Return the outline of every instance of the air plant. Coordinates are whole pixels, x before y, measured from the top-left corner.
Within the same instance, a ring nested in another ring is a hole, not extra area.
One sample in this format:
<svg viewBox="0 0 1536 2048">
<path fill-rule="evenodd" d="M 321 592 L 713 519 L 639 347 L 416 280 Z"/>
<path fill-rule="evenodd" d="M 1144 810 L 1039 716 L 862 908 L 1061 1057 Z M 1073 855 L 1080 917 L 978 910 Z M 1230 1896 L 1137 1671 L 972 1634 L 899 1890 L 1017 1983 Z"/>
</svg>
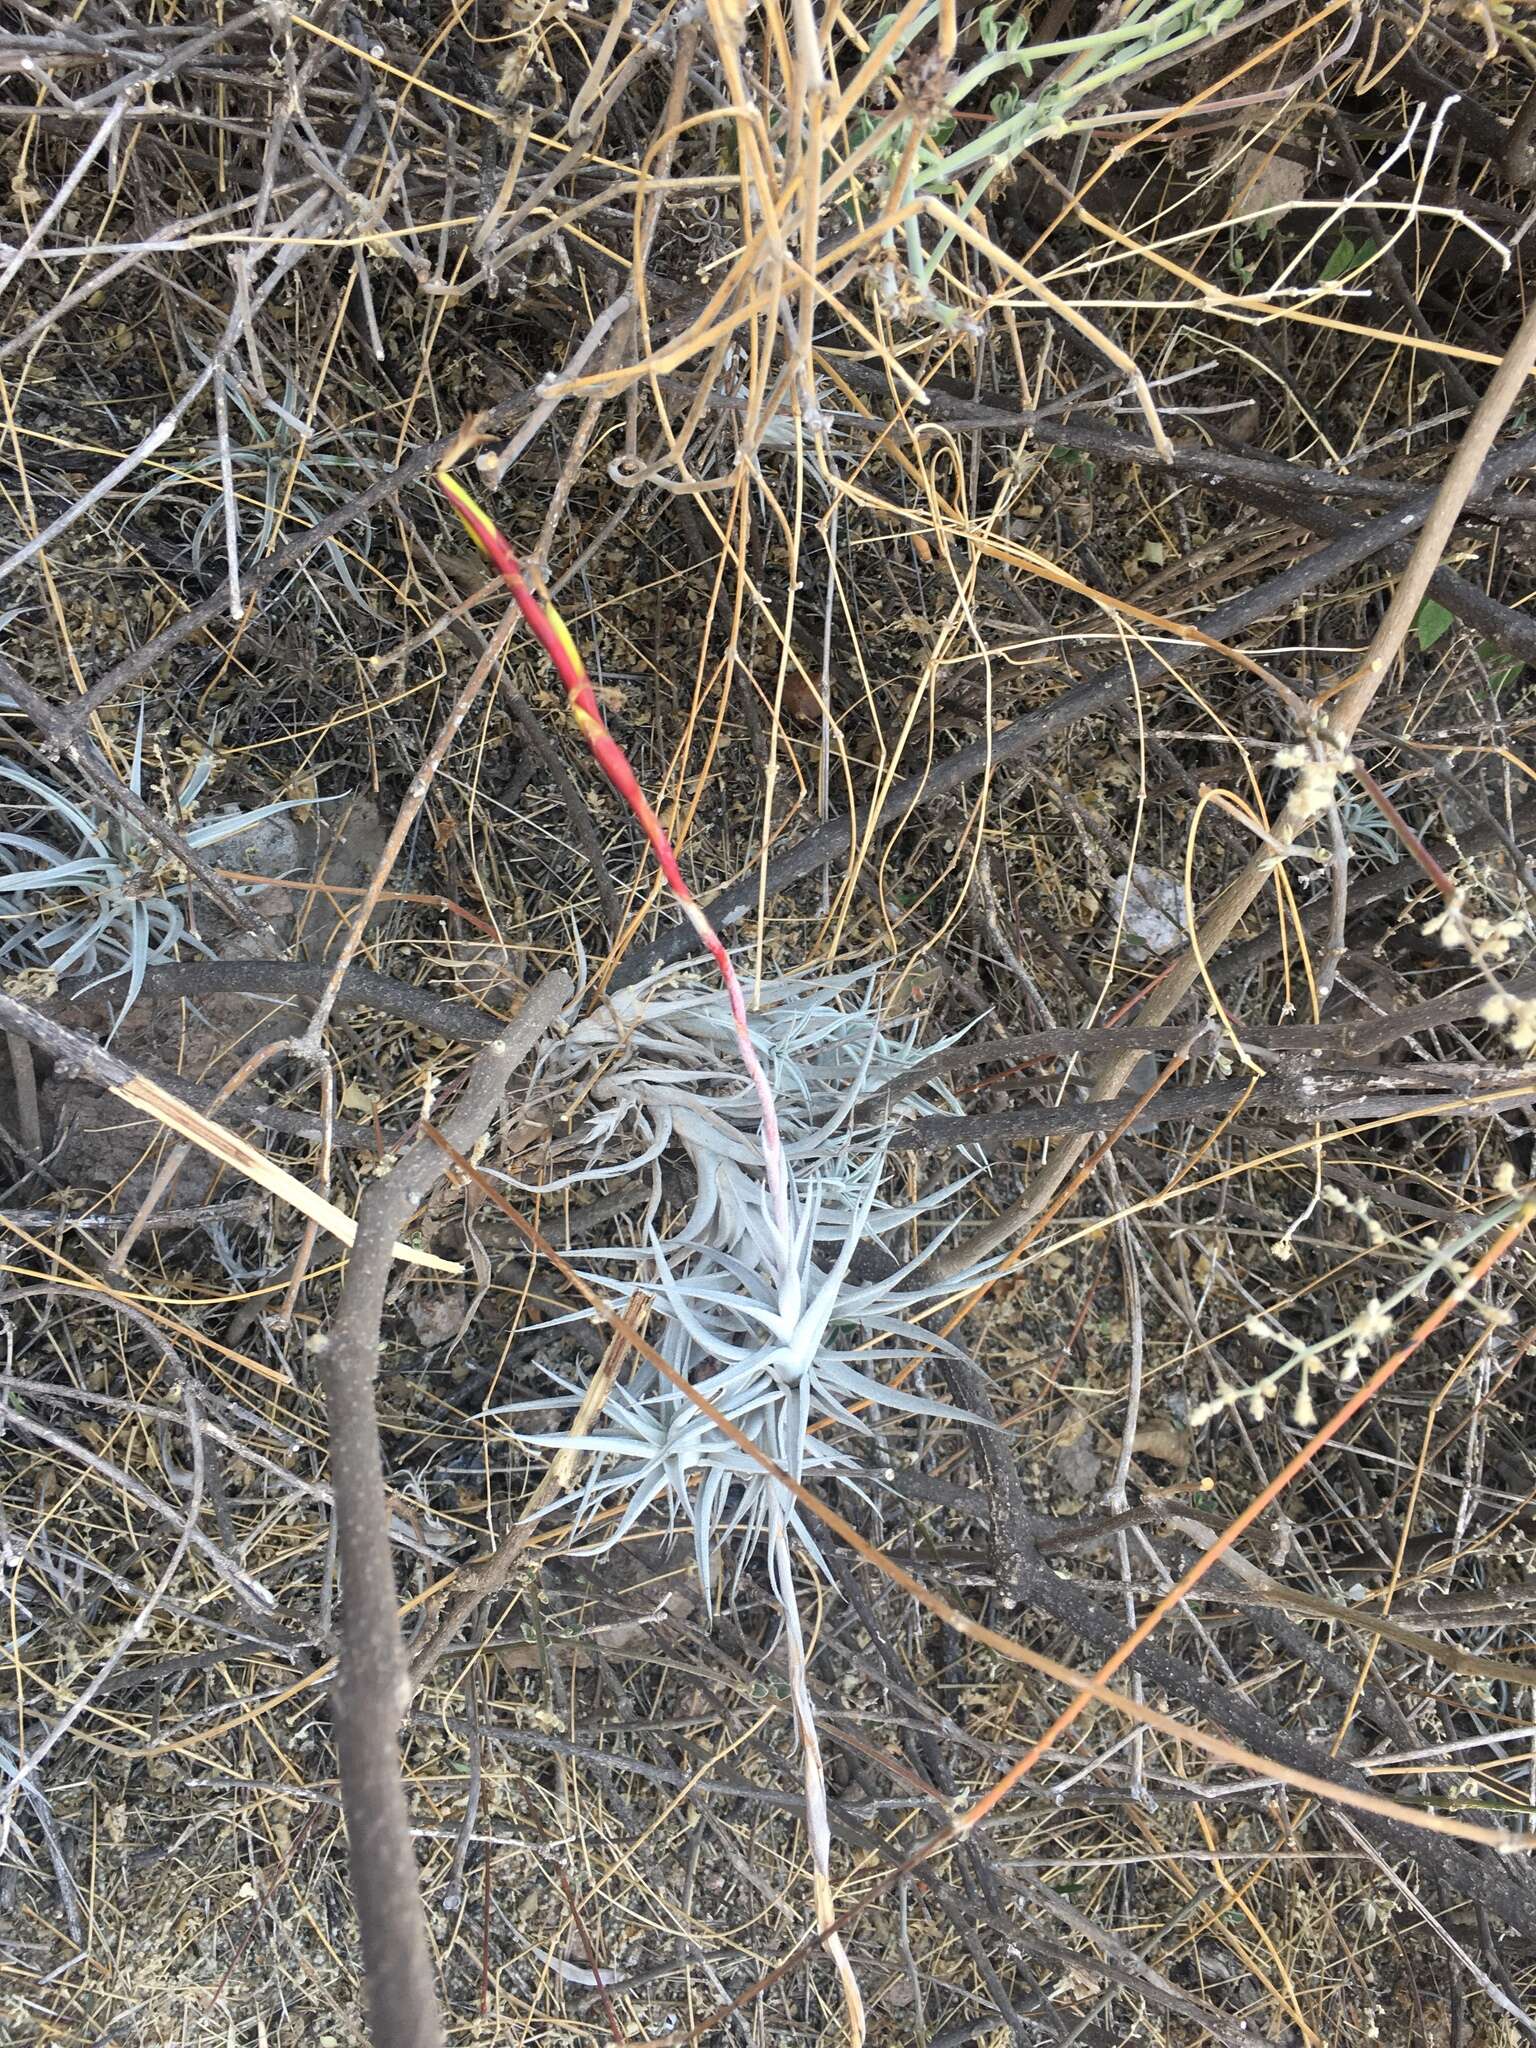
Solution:
<svg viewBox="0 0 1536 2048">
<path fill-rule="evenodd" d="M 319 526 L 324 516 L 351 493 L 367 451 L 355 451 L 352 437 L 318 430 L 304 415 L 313 411 L 312 401 L 289 372 L 281 400 L 269 394 L 258 398 L 233 377 L 223 380 L 227 403 L 244 423 L 247 440 L 233 461 L 231 484 L 246 515 L 243 554 L 247 561 L 261 561 L 284 533 Z M 217 545 L 231 510 L 218 483 L 226 452 L 214 445 L 164 459 L 162 475 L 131 501 L 124 517 L 142 522 L 150 508 L 165 500 L 177 505 L 192 496 L 186 527 L 189 565 L 198 574 Z M 327 574 L 321 577 L 306 563 L 263 592 L 268 613 L 293 583 L 307 583 L 316 601 L 330 613 L 325 591 L 332 578 L 365 611 L 371 602 L 355 566 L 369 557 L 373 523 L 365 516 L 354 523 L 348 545 L 333 537 L 320 545 Z M 187 488 L 194 477 L 203 485 L 194 497 Z M 332 624 L 346 630 L 332 611 Z"/>
<path fill-rule="evenodd" d="M 680 1147 L 692 1165 L 699 1198 L 680 1236 L 728 1244 L 745 1233 L 745 1212 L 760 1199 L 759 1098 L 740 1067 L 734 1022 L 695 971 L 664 968 L 644 981 L 603 999 L 593 1012 L 545 1044 L 533 1077 L 532 1095 L 579 1106 L 583 1119 L 568 1145 L 578 1164 L 540 1179 L 546 1193 L 604 1180 L 646 1180 L 651 1190 L 644 1221 L 653 1221 L 662 1197 L 660 1162 L 670 1146 Z M 858 1206 L 869 1166 L 889 1151 L 891 1109 L 876 1113 L 875 1103 L 899 1102 L 902 1116 L 961 1108 L 941 1083 L 911 1088 L 912 1068 L 945 1046 L 918 1051 L 916 1021 L 900 1026 L 883 1020 L 879 976 L 868 969 L 836 975 L 795 973 L 760 982 L 749 1027 L 777 1106 L 780 1138 L 791 1182 L 806 1175 L 820 1181 L 830 1229 L 832 1199 L 839 1188 L 845 1218 Z M 868 1228 L 883 1238 L 888 1227 L 876 1220 Z"/>
<path fill-rule="evenodd" d="M 736 1549 L 736 1572 L 761 1544 L 784 1625 L 791 1693 L 801 1746 L 819 1931 L 842 1981 L 854 2048 L 865 2039 L 862 1998 L 835 1924 L 824 1780 L 795 1589 L 791 1533 L 814 1564 L 820 1556 L 784 1479 L 861 1478 L 857 1463 L 815 1426 L 826 1421 L 870 1435 L 860 1408 L 948 1418 L 955 1411 L 880 1376 L 878 1367 L 911 1366 L 943 1345 L 913 1318 L 956 1285 L 924 1279 L 923 1264 L 945 1231 L 926 1227 L 949 1189 L 903 1204 L 883 1200 L 891 1129 L 870 1107 L 916 1063 L 912 1037 L 881 1029 L 871 977 L 789 977 L 768 987 L 769 1005 L 752 1016 L 726 949 L 686 885 L 669 840 L 608 728 L 566 625 L 534 598 L 505 539 L 461 485 L 444 470 L 438 478 L 467 530 L 497 569 L 561 678 L 571 710 L 597 761 L 640 824 L 672 892 L 719 972 L 727 1009 L 692 975 L 653 978 L 580 1023 L 546 1054 L 540 1076 L 552 1089 L 579 1090 L 588 1106 L 567 1186 L 615 1174 L 649 1181 L 645 1245 L 584 1254 L 590 1270 L 630 1267 L 610 1283 L 621 1298 L 650 1297 L 653 1356 L 606 1400 L 598 1425 L 577 1441 L 592 1457 L 584 1484 L 562 1504 L 597 1548 L 617 1541 L 655 1508 L 691 1526 L 706 1599 L 716 1541 Z M 662 1155 L 674 1144 L 693 1162 L 698 1194 L 687 1220 L 666 1243 L 656 1233 Z M 597 1518 L 622 1501 L 620 1513 L 596 1536 Z"/>
<path fill-rule="evenodd" d="M 148 967 L 171 961 L 183 945 L 207 956 L 211 951 L 187 923 L 187 876 L 154 843 L 130 826 L 71 796 L 57 785 L 10 762 L 0 762 L 0 785 L 18 794 L 0 803 L 0 923 L 0 970 L 40 970 L 55 983 L 69 973 L 83 976 L 90 988 L 126 982 L 112 1027 L 114 1035 L 138 996 Z M 215 756 L 205 751 L 184 776 L 170 809 L 187 845 L 195 852 L 234 838 L 306 801 L 298 798 L 190 823 L 213 771 Z M 141 712 L 126 786 L 137 796 L 143 796 L 144 720 Z"/>
<path fill-rule="evenodd" d="M 887 1199 L 891 1119 L 870 1109 L 907 1081 L 920 1056 L 913 1032 L 888 1033 L 878 1015 L 875 976 L 788 976 L 767 985 L 750 1025 L 778 1104 L 791 1210 L 790 1244 L 779 1242 L 753 1155 L 752 1096 L 729 1066 L 719 1006 L 694 974 L 667 970 L 611 1001 L 547 1048 L 536 1081 L 555 1100 L 587 1104 L 569 1145 L 578 1163 L 540 1182 L 544 1194 L 619 1177 L 646 1195 L 641 1248 L 595 1248 L 580 1255 L 590 1281 L 613 1269 L 621 1298 L 648 1297 L 655 1343 L 678 1380 L 696 1389 L 789 1476 L 864 1477 L 862 1468 L 812 1427 L 830 1421 L 872 1437 L 863 1409 L 953 1420 L 954 1410 L 876 1375 L 925 1360 L 944 1345 L 915 1318 L 956 1284 L 925 1280 L 922 1271 L 953 1228 L 932 1221 L 955 1191 L 945 1186 L 906 1204 Z M 610 1501 L 629 1500 L 620 1522 L 602 1541 L 619 1541 L 654 1504 L 691 1525 L 706 1601 L 715 1545 L 734 1553 L 738 1573 L 769 1528 L 776 1492 L 787 1524 L 814 1563 L 820 1552 L 791 1495 L 708 1419 L 677 1383 L 647 1364 L 609 1402 L 603 1427 L 580 1440 L 594 1461 L 583 1487 L 559 1504 L 586 1530 Z M 664 1242 L 652 1227 L 662 1199 L 662 1157 L 682 1153 L 697 1191 L 691 1210 Z M 953 1104 L 948 1091 L 931 1085 L 910 1095 L 911 1112 Z"/>
</svg>

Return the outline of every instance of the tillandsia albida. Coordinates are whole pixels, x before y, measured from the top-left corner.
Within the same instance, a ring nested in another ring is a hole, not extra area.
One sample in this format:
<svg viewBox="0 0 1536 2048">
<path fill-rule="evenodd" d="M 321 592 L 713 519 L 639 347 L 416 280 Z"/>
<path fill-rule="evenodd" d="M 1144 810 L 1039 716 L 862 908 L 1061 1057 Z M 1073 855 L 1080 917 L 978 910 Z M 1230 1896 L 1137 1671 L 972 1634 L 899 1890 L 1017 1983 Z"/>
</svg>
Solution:
<svg viewBox="0 0 1536 2048">
<path fill-rule="evenodd" d="M 438 470 L 438 482 L 471 537 L 501 577 L 560 678 L 572 716 L 600 768 L 640 825 L 669 889 L 719 971 L 730 1008 L 738 1050 L 758 1100 L 768 1224 L 766 1245 L 777 1295 L 775 1321 L 791 1331 L 803 1320 L 805 1303 L 786 1165 L 773 1092 L 752 1040 L 742 986 L 726 948 L 689 888 L 669 839 L 623 751 L 609 731 L 583 659 L 558 611 L 535 598 L 516 556 L 492 520 L 446 466 Z M 771 1572 L 784 1623 L 794 1715 L 800 1738 L 818 1925 L 824 1946 L 840 1974 L 853 2048 L 863 2048 L 865 2020 L 861 1994 L 838 1930 L 830 1876 L 830 1840 L 823 1768 L 806 1672 L 803 1635 L 796 1603 L 786 1523 L 786 1490 L 770 1480 L 767 1489 Z"/>
</svg>

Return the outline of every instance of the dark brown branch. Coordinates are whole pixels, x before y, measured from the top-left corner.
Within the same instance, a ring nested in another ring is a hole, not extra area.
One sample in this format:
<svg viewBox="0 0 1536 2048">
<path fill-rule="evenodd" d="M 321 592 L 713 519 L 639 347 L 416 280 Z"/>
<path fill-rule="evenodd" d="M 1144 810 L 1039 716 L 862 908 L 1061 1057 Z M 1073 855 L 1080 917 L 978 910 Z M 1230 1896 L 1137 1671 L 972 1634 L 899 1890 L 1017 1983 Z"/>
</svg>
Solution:
<svg viewBox="0 0 1536 2048">
<path fill-rule="evenodd" d="M 1188 1045 L 1189 1031 L 1179 1026 L 1146 1027 L 1130 1022 L 1114 1025 L 1057 1027 L 990 1040 L 971 1035 L 914 1066 L 895 1087 L 872 1090 L 860 1110 L 883 1120 L 899 1101 L 940 1076 L 973 1068 L 1049 1059 L 1066 1060 L 1118 1048 L 1170 1053 Z M 1418 1034 L 1479 1019 L 1490 994 L 1486 983 L 1478 979 L 1453 992 L 1428 1000 L 1415 1000 L 1411 1007 L 1378 1015 L 1364 1014 L 1309 1024 L 1240 1026 L 1244 1041 L 1251 1049 L 1320 1054 L 1339 1060 L 1364 1059 Z M 1536 980 L 1528 977 L 1505 985 L 1503 994 L 1518 1001 L 1536 996 Z"/>
<path fill-rule="evenodd" d="M 1504 172 L 1511 183 L 1520 183 L 1520 172 L 1526 168 L 1523 162 L 1509 163 L 1510 129 L 1471 93 L 1428 64 L 1415 46 L 1388 19 L 1383 21 L 1385 47 L 1392 58 L 1386 82 L 1407 87 L 1412 95 L 1434 106 L 1450 102 L 1446 119 L 1451 130 L 1462 138 L 1474 154 Z"/>
<path fill-rule="evenodd" d="M 149 970 L 143 986 L 150 995 L 190 999 L 224 993 L 239 993 L 281 1001 L 320 995 L 328 984 L 331 969 L 325 964 L 243 960 L 233 959 L 170 965 Z M 505 1020 L 470 1003 L 445 1000 L 397 978 L 354 966 L 345 974 L 336 1008 L 364 1007 L 464 1044 L 488 1044 L 505 1029 Z"/>
<path fill-rule="evenodd" d="M 243 1119 L 286 1135 L 314 1139 L 323 1134 L 319 1119 L 312 1115 L 279 1109 L 260 1101 L 238 1098 L 235 1103 L 220 1103 L 218 1089 L 146 1066 L 132 1067 L 89 1037 L 0 991 L 0 1029 L 27 1040 L 54 1061 L 58 1072 L 89 1081 L 106 1090 L 120 1090 L 139 1080 L 148 1081 L 194 1109 L 206 1112 L 218 1107 L 226 1117 Z M 333 1130 L 333 1143 L 353 1149 L 376 1149 L 380 1141 L 376 1131 L 342 1124 Z M 242 963 L 250 970 L 277 963 Z"/>
<path fill-rule="evenodd" d="M 137 1070 L 81 1033 L 75 1032 L 7 993 L 0 991 L 0 1029 L 19 1035 L 48 1055 L 62 1072 L 88 1080 L 105 1089 L 123 1088 L 136 1078 Z"/>
<path fill-rule="evenodd" d="M 1455 867 L 1459 860 L 1500 849 L 1515 856 L 1536 829 L 1536 807 L 1517 804 L 1512 809 L 1511 830 L 1491 817 L 1458 834 L 1455 847 L 1443 841 L 1430 842 L 1428 851 L 1443 866 Z M 1254 937 L 1231 946 L 1212 967 L 1219 986 L 1234 987 L 1261 965 L 1284 951 L 1290 936 L 1278 920 Z M 1384 866 L 1350 885 L 1351 915 L 1378 904 L 1410 901 L 1417 893 L 1433 894 L 1428 880 L 1399 866 Z M 1380 1037 L 1394 1019 L 1364 1017 L 1348 1024 L 1349 1042 L 1338 1049 L 1361 1056 L 1404 1035 L 1399 1029 Z M 1440 1013 L 1437 1005 L 1415 1005 L 1414 1030 L 1467 1019 L 1479 1013 L 1486 989 L 1472 997 L 1465 993 L 1454 999 L 1465 1005 L 1457 1017 Z M 1300 909 L 1300 926 L 1309 943 L 1326 924 L 1329 905 L 1319 900 Z"/>
<path fill-rule="evenodd" d="M 1024 412 L 1001 400 L 979 400 L 934 380 L 927 387 L 928 406 L 911 420 L 916 425 L 930 423 L 950 431 L 995 432 L 1075 451 L 1108 462 L 1134 464 L 1233 494 L 1249 489 L 1275 490 L 1301 501 L 1329 497 L 1361 502 L 1364 508 L 1410 506 L 1420 494 L 1420 487 L 1398 479 L 1337 472 L 1267 454 L 1244 454 L 1191 441 L 1174 442 L 1167 457 L 1149 440 L 1103 421 L 1057 417 L 1053 409 Z M 1487 480 L 1468 502 L 1468 517 L 1536 519 L 1536 497 L 1501 494 Z M 838 373 L 853 389 L 889 399 L 887 380 L 870 366 L 837 362 Z M 870 423 L 884 429 L 886 421 L 878 419 Z"/>
<path fill-rule="evenodd" d="M 1441 565 L 1429 579 L 1428 592 L 1462 623 L 1520 659 L 1536 663 L 1536 616 L 1502 603 L 1457 571 Z M 1286 497 L 1266 487 L 1249 490 L 1246 500 L 1326 539 L 1341 536 L 1357 523 L 1349 514 L 1314 497 Z M 1410 543 L 1398 542 L 1383 552 L 1384 566 L 1400 571 L 1409 559 Z"/>
<path fill-rule="evenodd" d="M 1137 1133 L 1184 1120 L 1207 1124 L 1242 1108 L 1262 1123 L 1303 1124 L 1433 1115 L 1440 1109 L 1461 1117 L 1501 1114 L 1536 1096 L 1536 1075 L 1529 1066 L 1506 1072 L 1492 1065 L 1470 1071 L 1461 1087 L 1446 1088 L 1444 1068 L 1415 1065 L 1375 1072 L 1292 1072 L 1160 1091 L 1134 1116 L 1140 1093 L 1123 1094 L 1110 1099 L 1039 1105 L 987 1114 L 923 1116 L 910 1122 L 897 1143 L 925 1151 L 1082 1135 L 1120 1129 Z"/>
<path fill-rule="evenodd" d="M 239 1196 L 225 1201 L 176 1210 L 159 1210 L 143 1222 L 142 1228 L 148 1231 L 194 1229 L 208 1225 L 253 1224 L 261 1221 L 266 1209 L 265 1196 Z M 100 1233 L 127 1228 L 138 1220 L 135 1212 L 124 1211 L 74 1214 L 47 1208 L 0 1210 L 0 1225 L 42 1233 L 54 1230 L 73 1230 L 85 1233 Z"/>
</svg>

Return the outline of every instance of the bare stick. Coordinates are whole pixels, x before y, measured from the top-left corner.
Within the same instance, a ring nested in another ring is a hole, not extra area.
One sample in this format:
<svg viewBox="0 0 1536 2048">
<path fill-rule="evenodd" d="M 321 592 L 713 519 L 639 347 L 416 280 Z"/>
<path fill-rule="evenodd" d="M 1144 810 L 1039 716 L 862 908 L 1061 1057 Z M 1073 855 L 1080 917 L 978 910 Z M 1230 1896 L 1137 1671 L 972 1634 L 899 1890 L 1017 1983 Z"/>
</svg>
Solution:
<svg viewBox="0 0 1536 2048">
<path fill-rule="evenodd" d="M 66 1073 L 80 1075 L 199 1147 L 226 1166 L 251 1179 L 350 1246 L 357 1235 L 354 1220 L 233 1131 L 217 1123 L 143 1073 L 82 1034 L 73 1031 L 0 990 L 0 1031 L 17 1034 L 47 1053 Z M 417 1249 L 397 1244 L 394 1255 L 439 1272 L 457 1274 L 462 1268 Z"/>
<path fill-rule="evenodd" d="M 267 997 L 278 1003 L 323 992 L 331 977 L 331 968 L 324 963 L 255 961 L 224 959 L 169 964 L 148 970 L 144 987 L 150 996 L 178 997 L 194 1001 L 208 995 L 231 992 Z M 361 1005 L 462 1043 L 486 1044 L 499 1035 L 507 1020 L 470 1002 L 441 998 L 424 989 L 366 968 L 349 967 L 333 1008 Z"/>
<path fill-rule="evenodd" d="M 336 1505 L 338 1549 L 344 1595 L 340 1670 L 333 1699 L 342 1795 L 351 1862 L 351 1880 L 361 1931 L 370 2034 L 374 2048 L 440 2048 L 444 2041 L 401 1772 L 398 1735 L 409 1693 L 390 1541 L 390 1519 L 375 1399 L 384 1295 L 393 1265 L 392 1244 L 448 1163 L 436 1144 L 424 1137 L 364 1196 L 335 1321 L 319 1345 Z M 478 1055 L 444 1133 L 459 1153 L 471 1150 L 494 1119 L 510 1076 L 558 1017 L 572 995 L 569 977 L 557 971 L 539 984 L 505 1032 Z"/>
<path fill-rule="evenodd" d="M 223 501 L 226 557 L 228 573 L 229 607 L 231 620 L 238 625 L 242 614 L 239 553 L 239 522 L 230 435 L 227 381 L 221 360 L 216 370 L 213 385 L 221 486 Z M 246 310 L 237 304 L 237 319 Z"/>
</svg>

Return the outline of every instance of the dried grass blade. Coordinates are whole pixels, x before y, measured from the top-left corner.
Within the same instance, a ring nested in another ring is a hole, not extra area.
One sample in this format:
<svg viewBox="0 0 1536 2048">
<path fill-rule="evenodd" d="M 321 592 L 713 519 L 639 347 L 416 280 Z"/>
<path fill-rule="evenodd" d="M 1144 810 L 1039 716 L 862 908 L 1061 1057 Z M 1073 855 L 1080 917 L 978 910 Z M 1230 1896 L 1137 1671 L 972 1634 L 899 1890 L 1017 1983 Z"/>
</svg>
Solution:
<svg viewBox="0 0 1536 2048">
<path fill-rule="evenodd" d="M 110 1084 L 110 1092 L 125 1103 L 148 1114 L 176 1134 L 287 1203 L 350 1248 L 356 1240 L 356 1222 L 341 1209 L 311 1189 L 239 1135 L 212 1121 L 145 1076 L 136 1075 L 120 1083 Z M 398 1242 L 393 1248 L 397 1258 L 425 1270 L 446 1275 L 462 1274 L 463 1265 Z"/>
</svg>

